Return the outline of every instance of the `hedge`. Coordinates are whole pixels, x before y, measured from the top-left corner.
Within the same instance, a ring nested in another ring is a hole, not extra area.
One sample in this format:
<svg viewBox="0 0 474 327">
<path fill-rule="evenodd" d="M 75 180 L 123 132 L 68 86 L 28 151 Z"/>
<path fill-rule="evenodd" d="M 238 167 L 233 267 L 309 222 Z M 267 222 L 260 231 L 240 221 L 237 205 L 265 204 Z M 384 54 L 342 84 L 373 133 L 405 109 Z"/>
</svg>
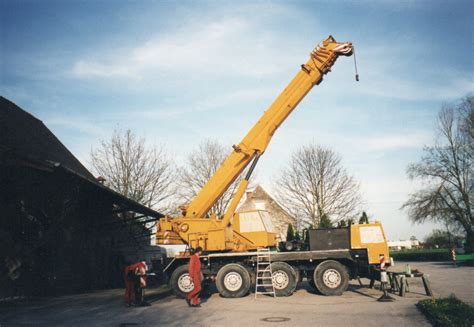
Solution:
<svg viewBox="0 0 474 327">
<path fill-rule="evenodd" d="M 468 327 L 474 325 L 474 307 L 457 299 L 453 294 L 447 298 L 420 300 L 417 304 L 418 309 L 422 312 L 433 325 L 437 327 Z"/>
<path fill-rule="evenodd" d="M 405 261 L 451 261 L 450 253 L 448 249 L 425 249 L 423 250 L 396 251 L 391 252 L 390 255 L 394 260 Z"/>
</svg>

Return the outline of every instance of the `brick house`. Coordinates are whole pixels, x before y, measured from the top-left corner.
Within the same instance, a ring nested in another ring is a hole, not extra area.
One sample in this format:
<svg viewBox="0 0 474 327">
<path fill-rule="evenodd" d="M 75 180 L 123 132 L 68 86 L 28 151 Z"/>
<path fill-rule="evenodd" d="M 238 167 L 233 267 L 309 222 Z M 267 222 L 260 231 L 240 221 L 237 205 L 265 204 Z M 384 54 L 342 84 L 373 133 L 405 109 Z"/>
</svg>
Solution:
<svg viewBox="0 0 474 327">
<path fill-rule="evenodd" d="M 277 233 L 276 237 L 278 241 L 285 241 L 288 225 L 291 223 L 295 228 L 296 224 L 296 220 L 283 208 L 264 190 L 262 186 L 258 185 L 252 192 L 247 192 L 245 201 L 243 203 L 236 211 L 240 212 L 252 210 L 263 210 L 268 211 L 272 219 L 273 224 Z"/>
</svg>

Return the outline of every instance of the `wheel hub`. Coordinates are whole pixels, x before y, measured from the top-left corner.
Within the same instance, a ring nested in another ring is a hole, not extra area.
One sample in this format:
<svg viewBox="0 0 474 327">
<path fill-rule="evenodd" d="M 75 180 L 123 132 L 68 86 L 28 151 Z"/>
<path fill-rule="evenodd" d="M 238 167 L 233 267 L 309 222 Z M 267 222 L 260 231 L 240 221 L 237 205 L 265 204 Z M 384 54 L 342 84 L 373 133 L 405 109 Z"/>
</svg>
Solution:
<svg viewBox="0 0 474 327">
<path fill-rule="evenodd" d="M 330 288 L 337 288 L 341 283 L 342 278 L 340 274 L 337 270 L 333 269 L 329 269 L 324 272 L 323 277 L 323 281 L 326 286 Z"/>
<path fill-rule="evenodd" d="M 239 290 L 242 286 L 243 282 L 242 278 L 239 273 L 233 272 L 229 272 L 231 273 L 226 274 L 224 278 L 224 284 L 227 289 L 231 291 L 235 291 Z"/>
<path fill-rule="evenodd" d="M 279 270 L 279 271 L 274 272 L 272 276 L 273 283 L 275 288 L 281 290 L 281 289 L 285 289 L 288 286 L 289 282 L 289 278 L 287 274 L 283 271 Z"/>
<path fill-rule="evenodd" d="M 188 273 L 181 275 L 178 280 L 178 286 L 181 291 L 187 293 L 193 290 L 194 289 L 194 285 Z"/>
</svg>

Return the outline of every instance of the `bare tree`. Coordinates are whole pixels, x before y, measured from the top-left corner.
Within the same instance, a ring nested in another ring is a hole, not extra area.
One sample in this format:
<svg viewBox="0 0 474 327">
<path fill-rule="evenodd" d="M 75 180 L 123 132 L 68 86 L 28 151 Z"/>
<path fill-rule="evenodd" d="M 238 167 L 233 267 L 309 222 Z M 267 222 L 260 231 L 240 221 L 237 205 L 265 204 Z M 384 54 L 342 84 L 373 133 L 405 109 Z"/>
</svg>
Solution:
<svg viewBox="0 0 474 327">
<path fill-rule="evenodd" d="M 207 139 L 200 143 L 196 150 L 192 151 L 187 157 L 187 165 L 179 170 L 179 185 L 180 189 L 179 193 L 182 203 L 188 203 L 192 200 L 219 168 L 229 154 L 226 147 L 214 140 Z M 221 197 L 211 209 L 209 213 L 215 213 L 219 217 L 223 216 L 242 178 L 240 175 L 229 188 Z"/>
<path fill-rule="evenodd" d="M 314 144 L 310 144 L 300 148 L 293 153 L 288 166 L 281 171 L 276 183 L 278 200 L 290 213 L 296 217 L 300 228 L 311 225 L 316 227 L 320 225 L 322 219 L 324 218 L 327 224 L 333 224 L 343 219 L 351 219 L 356 218 L 361 200 L 358 183 L 353 177 L 348 175 L 341 165 L 341 157 L 332 150 Z"/>
<path fill-rule="evenodd" d="M 91 150 L 91 160 L 94 172 L 105 179 L 105 185 L 121 194 L 142 204 L 160 211 L 167 211 L 166 201 L 174 194 L 173 184 L 175 173 L 173 169 L 171 161 L 163 148 L 159 147 L 150 149 L 146 147 L 144 138 L 137 138 L 131 130 L 127 130 L 123 132 L 115 130 L 110 140 L 102 141 L 99 147 Z"/>
<path fill-rule="evenodd" d="M 467 238 L 467 249 L 474 250 L 474 233 L 473 229 L 474 217 L 473 211 L 474 193 L 474 105 L 474 97 L 467 97 L 459 105 L 449 106 L 444 106 L 439 114 L 437 130 L 438 134 L 434 145 L 424 147 L 424 155 L 419 163 L 409 165 L 407 171 L 410 179 L 419 179 L 425 182 L 426 187 L 415 193 L 410 195 L 409 199 L 402 207 L 408 209 L 408 214 L 412 221 L 419 223 L 427 221 L 437 221 L 455 229 L 459 228 L 465 231 Z"/>
</svg>

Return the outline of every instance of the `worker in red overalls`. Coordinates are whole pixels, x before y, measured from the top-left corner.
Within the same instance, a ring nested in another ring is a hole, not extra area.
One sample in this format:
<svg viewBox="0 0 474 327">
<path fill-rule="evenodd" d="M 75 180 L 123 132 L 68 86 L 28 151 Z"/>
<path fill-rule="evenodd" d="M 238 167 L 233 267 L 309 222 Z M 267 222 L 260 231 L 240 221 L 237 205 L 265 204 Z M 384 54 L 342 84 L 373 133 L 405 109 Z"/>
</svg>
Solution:
<svg viewBox="0 0 474 327">
<path fill-rule="evenodd" d="M 139 305 L 148 305 L 143 299 L 143 290 L 146 286 L 146 278 L 147 266 L 144 260 L 130 265 L 126 267 L 124 272 L 125 288 L 125 301 L 127 306 L 131 306 L 132 304 Z"/>
<path fill-rule="evenodd" d="M 194 285 L 193 290 L 187 294 L 187 302 L 189 306 L 194 307 L 200 307 L 200 303 L 199 294 L 201 290 L 201 267 L 200 256 L 202 253 L 202 247 L 197 247 L 194 252 L 194 254 L 190 257 L 189 268 L 189 275 Z"/>
</svg>

